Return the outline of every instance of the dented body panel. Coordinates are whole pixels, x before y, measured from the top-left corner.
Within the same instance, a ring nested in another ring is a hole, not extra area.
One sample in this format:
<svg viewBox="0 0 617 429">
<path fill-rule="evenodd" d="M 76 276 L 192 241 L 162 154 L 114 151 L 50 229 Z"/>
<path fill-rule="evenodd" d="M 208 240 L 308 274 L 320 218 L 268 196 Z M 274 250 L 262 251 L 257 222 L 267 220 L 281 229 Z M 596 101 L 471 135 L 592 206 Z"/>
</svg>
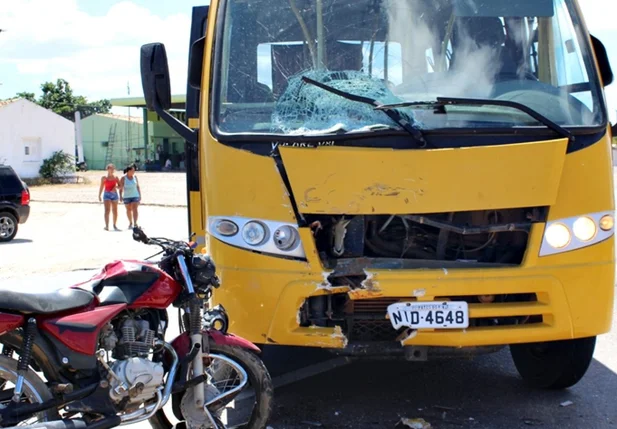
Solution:
<svg viewBox="0 0 617 429">
<path fill-rule="evenodd" d="M 553 205 L 556 200 L 566 154 L 567 140 L 561 139 L 535 143 L 421 151 L 405 150 L 323 147 L 312 149 L 281 147 L 281 156 L 288 172 L 293 193 L 298 201 L 299 212 L 306 213 L 348 214 L 379 214 L 434 213 Z"/>
</svg>

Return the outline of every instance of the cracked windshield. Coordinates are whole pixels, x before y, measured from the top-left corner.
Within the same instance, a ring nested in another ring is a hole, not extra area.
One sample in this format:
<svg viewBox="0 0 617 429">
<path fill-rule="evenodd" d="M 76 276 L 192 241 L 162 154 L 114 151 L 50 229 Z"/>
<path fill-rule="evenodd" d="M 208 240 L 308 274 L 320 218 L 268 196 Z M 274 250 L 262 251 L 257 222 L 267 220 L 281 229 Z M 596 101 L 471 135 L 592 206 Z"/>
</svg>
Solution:
<svg viewBox="0 0 617 429">
<path fill-rule="evenodd" d="M 216 76 L 218 89 L 215 104 L 221 134 L 245 133 L 299 135 L 401 129 L 399 123 L 373 105 L 333 93 L 331 89 L 372 99 L 379 104 L 436 101 L 438 97 L 459 97 L 520 103 L 561 126 L 574 127 L 601 125 L 604 121 L 600 90 L 594 78 L 593 61 L 589 44 L 573 14 L 574 6 L 570 0 L 518 0 L 514 1 L 422 0 L 407 2 L 388 0 L 290 0 L 281 2 L 229 0 L 226 7 L 218 51 Z M 420 106 L 398 108 L 398 113 L 416 128 L 428 130 L 443 128 L 504 128 L 542 125 L 535 119 L 513 106 L 471 105 L 461 104 L 438 110 L 428 103 Z M 326 84 L 328 88 L 318 87 L 310 81 Z"/>
</svg>

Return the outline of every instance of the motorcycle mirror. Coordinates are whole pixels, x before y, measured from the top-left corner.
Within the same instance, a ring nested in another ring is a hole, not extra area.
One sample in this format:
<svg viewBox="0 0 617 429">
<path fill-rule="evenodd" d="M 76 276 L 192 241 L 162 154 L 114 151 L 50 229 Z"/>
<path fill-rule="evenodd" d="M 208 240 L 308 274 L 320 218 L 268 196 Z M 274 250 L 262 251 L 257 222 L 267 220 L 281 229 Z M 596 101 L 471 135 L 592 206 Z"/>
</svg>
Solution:
<svg viewBox="0 0 617 429">
<path fill-rule="evenodd" d="M 133 227 L 133 239 L 136 241 L 141 242 L 147 244 L 148 242 L 148 238 L 141 228 L 137 227 Z"/>
</svg>

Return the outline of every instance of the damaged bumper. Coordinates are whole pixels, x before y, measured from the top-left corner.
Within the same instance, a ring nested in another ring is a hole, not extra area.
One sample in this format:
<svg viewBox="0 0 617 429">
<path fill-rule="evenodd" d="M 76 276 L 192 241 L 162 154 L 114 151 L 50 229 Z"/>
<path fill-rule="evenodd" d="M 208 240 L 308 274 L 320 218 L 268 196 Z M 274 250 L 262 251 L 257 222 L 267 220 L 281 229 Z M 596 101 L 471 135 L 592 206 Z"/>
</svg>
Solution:
<svg viewBox="0 0 617 429">
<path fill-rule="evenodd" d="M 380 347 L 384 354 L 402 352 L 406 346 L 460 347 L 478 347 L 558 340 L 597 335 L 608 331 L 610 327 L 613 298 L 614 265 L 611 260 L 604 263 L 596 263 L 591 270 L 589 264 L 539 267 L 533 266 L 484 270 L 469 270 L 373 271 L 362 288 L 354 289 L 343 286 L 329 287 L 322 279 L 289 283 L 280 294 L 268 328 L 267 343 L 339 349 L 342 354 L 358 355 L 379 354 Z M 418 301 L 439 301 L 449 297 L 469 300 L 470 326 L 466 329 L 421 329 L 411 332 L 396 332 L 386 317 L 386 307 L 393 302 Z M 302 315 L 307 302 L 320 297 L 324 300 L 321 306 L 325 320 L 321 323 L 314 320 L 309 323 Z M 526 297 L 522 299 L 482 302 L 477 298 L 484 296 Z M 614 243 L 610 240 L 599 245 L 611 250 Z"/>
</svg>

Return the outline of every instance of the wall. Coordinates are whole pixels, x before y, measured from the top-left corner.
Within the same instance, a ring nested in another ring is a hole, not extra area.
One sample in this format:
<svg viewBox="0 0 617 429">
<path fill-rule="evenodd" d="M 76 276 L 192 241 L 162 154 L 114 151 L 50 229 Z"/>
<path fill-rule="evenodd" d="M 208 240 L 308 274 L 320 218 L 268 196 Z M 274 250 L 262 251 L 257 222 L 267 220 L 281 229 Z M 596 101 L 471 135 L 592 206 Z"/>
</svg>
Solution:
<svg viewBox="0 0 617 429">
<path fill-rule="evenodd" d="M 15 101 L 0 108 L 0 163 L 10 164 L 22 178 L 33 178 L 38 177 L 40 167 L 44 159 L 48 158 L 56 151 L 62 150 L 70 155 L 74 155 L 75 149 L 75 136 L 74 123 L 54 113 L 26 100 L 21 99 Z"/>
<path fill-rule="evenodd" d="M 120 169 L 137 158 L 144 160 L 143 121 L 139 118 L 133 118 L 129 121 L 127 117 L 104 115 L 92 115 L 82 120 L 82 137 L 85 157 L 89 170 L 105 170 L 106 164 L 107 146 L 103 143 L 109 141 L 111 127 L 117 123 L 115 139 L 113 146 L 112 162 Z M 148 134 L 152 134 L 150 126 Z"/>
</svg>

